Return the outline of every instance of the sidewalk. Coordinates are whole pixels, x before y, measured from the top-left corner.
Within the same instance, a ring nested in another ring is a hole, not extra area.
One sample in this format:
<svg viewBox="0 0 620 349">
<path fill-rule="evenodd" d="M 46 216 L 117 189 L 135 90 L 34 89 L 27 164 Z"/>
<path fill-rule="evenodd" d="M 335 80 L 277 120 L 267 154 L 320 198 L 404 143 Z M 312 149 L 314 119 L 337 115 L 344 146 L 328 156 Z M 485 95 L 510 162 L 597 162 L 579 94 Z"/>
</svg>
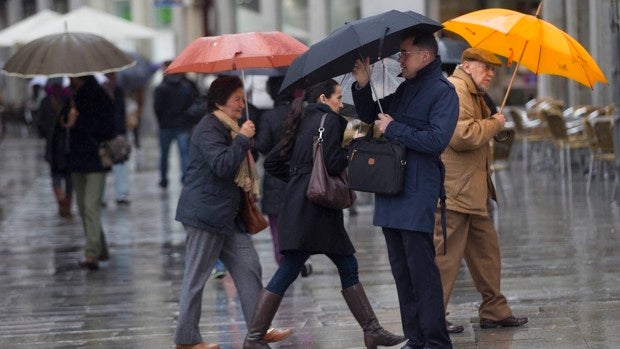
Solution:
<svg viewBox="0 0 620 349">
<path fill-rule="evenodd" d="M 74 205 L 74 220 L 67 221 L 57 216 L 46 164 L 42 158 L 43 141 L 27 138 L 7 138 L 0 146 L 0 263 L 3 267 L 0 273 L 0 348 L 171 348 L 183 269 L 185 235 L 181 225 L 173 219 L 180 188 L 176 148 L 172 149 L 170 184 L 166 192 L 158 187 L 158 149 L 154 138 L 144 139 L 144 164 L 139 172 L 132 165 L 130 206 L 117 207 L 113 197 L 113 186 L 109 175 L 103 219 L 112 258 L 96 273 L 78 269 L 77 264 L 83 253 L 83 231 Z M 608 199 L 609 185 L 601 180 L 595 181 L 590 196 L 585 196 L 584 179 L 573 175 L 572 197 L 562 190 L 566 185 L 553 170 L 525 172 L 517 165 L 513 169 L 499 173 L 505 195 L 498 218 L 503 257 L 502 288 L 516 314 L 528 316 L 531 320 L 525 327 L 513 329 L 480 330 L 476 313 L 479 297 L 465 269 L 459 276 L 449 309 L 451 321 L 465 326 L 465 333 L 452 336 L 455 348 L 620 348 L 620 209 Z M 307 278 L 299 278 L 288 291 L 275 320 L 275 325 L 293 328 L 295 334 L 273 348 L 315 348 L 326 349 L 363 348 L 363 335 L 341 296 L 337 271 L 325 256 L 312 257 L 314 274 Z M 382 324 L 393 332 L 402 333 L 395 289 L 387 258 L 384 239 L 379 229 L 371 225 L 372 205 L 361 204 L 358 216 L 347 217 L 346 224 L 356 248 L 360 267 L 360 278 Z M 232 280 L 228 276 L 221 280 L 210 279 L 205 288 L 201 329 L 206 341 L 222 343 L 222 348 L 241 348 L 246 329 Z M 268 282 L 275 270 L 270 234 L 266 230 L 253 237 L 263 268 L 264 283 Z"/>
</svg>

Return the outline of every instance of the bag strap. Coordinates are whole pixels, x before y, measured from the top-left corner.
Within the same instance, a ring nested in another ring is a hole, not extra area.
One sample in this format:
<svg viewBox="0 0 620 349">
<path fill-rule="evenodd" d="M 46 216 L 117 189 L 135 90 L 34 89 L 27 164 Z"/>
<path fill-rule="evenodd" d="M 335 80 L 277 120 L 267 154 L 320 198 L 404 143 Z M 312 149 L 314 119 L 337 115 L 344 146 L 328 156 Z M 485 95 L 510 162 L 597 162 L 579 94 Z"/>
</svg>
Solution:
<svg viewBox="0 0 620 349">
<path fill-rule="evenodd" d="M 442 233 L 443 243 L 444 241 L 443 250 L 445 256 L 447 253 L 447 232 L 446 209 L 446 195 L 444 183 L 445 179 L 445 167 L 440 158 L 438 160 L 440 167 L 441 184 L 440 195 L 441 217 Z"/>
<path fill-rule="evenodd" d="M 324 126 L 325 121 L 328 114 L 326 113 L 324 113 L 321 119 L 320 124 L 318 129 L 319 135 L 317 139 L 317 140 L 320 144 L 323 140 L 323 138 L 322 136 L 325 129 Z"/>
</svg>

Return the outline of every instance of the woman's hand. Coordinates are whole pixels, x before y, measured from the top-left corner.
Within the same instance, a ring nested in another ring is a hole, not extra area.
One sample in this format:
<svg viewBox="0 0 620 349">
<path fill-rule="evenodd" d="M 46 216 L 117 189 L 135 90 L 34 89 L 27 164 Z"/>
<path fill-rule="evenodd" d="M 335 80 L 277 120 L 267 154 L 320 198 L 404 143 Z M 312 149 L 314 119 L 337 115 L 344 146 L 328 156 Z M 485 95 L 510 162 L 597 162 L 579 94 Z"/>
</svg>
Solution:
<svg viewBox="0 0 620 349">
<path fill-rule="evenodd" d="M 369 75 L 370 69 L 369 58 L 366 58 L 363 63 L 359 58 L 355 63 L 352 71 L 352 75 L 356 80 L 359 88 L 365 87 L 369 80 Z"/>
<path fill-rule="evenodd" d="M 61 122 L 61 125 L 66 128 L 70 128 L 74 125 L 77 120 L 79 113 L 76 108 L 72 106 L 69 111 L 67 115 L 67 118 L 66 122 L 62 122 L 64 118 L 60 118 Z"/>
<path fill-rule="evenodd" d="M 243 123 L 239 132 L 241 134 L 247 137 L 247 138 L 251 138 L 254 137 L 255 133 L 256 132 L 254 123 L 250 120 L 248 120 Z"/>
</svg>

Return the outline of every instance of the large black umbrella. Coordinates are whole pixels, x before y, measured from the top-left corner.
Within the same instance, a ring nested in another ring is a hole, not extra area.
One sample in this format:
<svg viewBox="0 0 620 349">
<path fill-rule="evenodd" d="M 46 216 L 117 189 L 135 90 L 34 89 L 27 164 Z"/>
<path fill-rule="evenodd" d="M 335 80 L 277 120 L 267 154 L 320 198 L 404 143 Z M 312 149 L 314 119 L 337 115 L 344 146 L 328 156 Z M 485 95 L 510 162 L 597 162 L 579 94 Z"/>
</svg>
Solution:
<svg viewBox="0 0 620 349">
<path fill-rule="evenodd" d="M 294 86 L 301 87 L 309 86 L 330 78 L 350 72 L 356 59 L 368 57 L 372 63 L 398 52 L 401 39 L 401 33 L 408 29 L 414 28 L 421 31 L 432 33 L 442 28 L 441 24 L 431 19 L 412 11 L 403 12 L 395 10 L 391 10 L 377 15 L 363 18 L 346 24 L 336 29 L 325 38 L 314 44 L 304 53 L 295 59 L 290 66 L 281 87 L 281 91 Z"/>
</svg>

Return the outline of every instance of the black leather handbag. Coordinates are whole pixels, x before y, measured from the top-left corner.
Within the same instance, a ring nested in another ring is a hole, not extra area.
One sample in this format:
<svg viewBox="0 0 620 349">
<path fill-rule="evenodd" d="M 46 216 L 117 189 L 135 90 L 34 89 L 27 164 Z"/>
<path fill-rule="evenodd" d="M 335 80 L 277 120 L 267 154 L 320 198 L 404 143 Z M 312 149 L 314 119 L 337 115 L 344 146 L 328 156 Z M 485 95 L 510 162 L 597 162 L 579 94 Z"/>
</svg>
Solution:
<svg viewBox="0 0 620 349">
<path fill-rule="evenodd" d="M 404 174 L 406 162 L 406 148 L 401 142 L 389 141 L 383 137 L 379 139 L 362 137 L 352 140 L 349 146 L 348 159 L 349 163 L 348 168 L 349 187 L 354 190 L 380 194 L 394 195 L 402 191 L 404 180 Z"/>
</svg>

